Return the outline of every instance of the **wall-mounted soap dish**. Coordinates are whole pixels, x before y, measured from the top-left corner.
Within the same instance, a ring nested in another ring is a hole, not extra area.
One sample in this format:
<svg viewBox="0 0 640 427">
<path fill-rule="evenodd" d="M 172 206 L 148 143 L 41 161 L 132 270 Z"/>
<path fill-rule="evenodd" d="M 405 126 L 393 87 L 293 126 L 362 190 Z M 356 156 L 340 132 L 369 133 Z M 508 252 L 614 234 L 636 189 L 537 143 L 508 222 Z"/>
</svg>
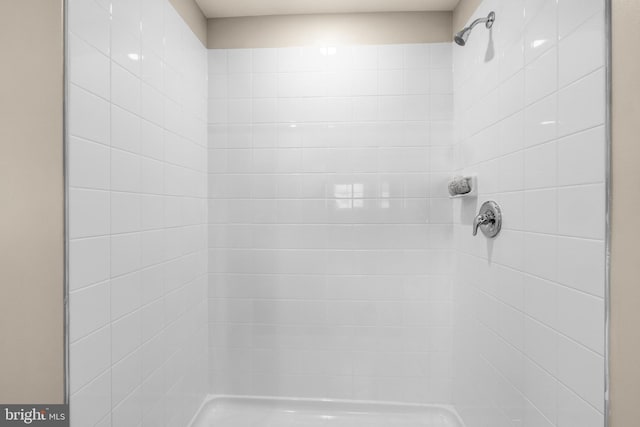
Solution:
<svg viewBox="0 0 640 427">
<path fill-rule="evenodd" d="M 456 176 L 451 179 L 448 185 L 449 198 L 473 197 L 477 197 L 477 176 Z"/>
</svg>

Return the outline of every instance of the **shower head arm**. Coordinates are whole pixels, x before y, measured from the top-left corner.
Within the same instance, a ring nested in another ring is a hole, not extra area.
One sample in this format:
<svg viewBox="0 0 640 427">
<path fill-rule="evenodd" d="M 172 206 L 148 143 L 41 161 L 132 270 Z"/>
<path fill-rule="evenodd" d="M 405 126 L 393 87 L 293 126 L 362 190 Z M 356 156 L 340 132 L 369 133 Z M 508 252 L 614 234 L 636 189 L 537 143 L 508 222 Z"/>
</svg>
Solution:
<svg viewBox="0 0 640 427">
<path fill-rule="evenodd" d="M 477 25 L 481 23 L 485 23 L 486 28 L 489 29 L 492 27 L 495 20 L 495 14 L 494 12 L 490 12 L 488 16 L 483 18 L 479 18 L 473 21 L 466 29 L 472 30 L 470 29 L 472 29 Z"/>
</svg>

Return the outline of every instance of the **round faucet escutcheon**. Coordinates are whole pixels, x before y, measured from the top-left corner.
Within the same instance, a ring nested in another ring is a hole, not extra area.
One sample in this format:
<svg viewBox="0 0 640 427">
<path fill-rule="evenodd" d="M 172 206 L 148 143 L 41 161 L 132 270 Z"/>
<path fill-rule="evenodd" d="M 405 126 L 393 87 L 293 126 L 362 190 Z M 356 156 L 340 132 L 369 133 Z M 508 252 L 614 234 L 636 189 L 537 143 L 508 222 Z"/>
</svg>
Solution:
<svg viewBox="0 0 640 427">
<path fill-rule="evenodd" d="M 482 205 L 478 214 L 475 218 L 473 224 L 473 236 L 476 236 L 479 228 L 487 238 L 494 238 L 500 233 L 502 222 L 502 214 L 499 205 L 493 201 L 487 201 Z"/>
</svg>

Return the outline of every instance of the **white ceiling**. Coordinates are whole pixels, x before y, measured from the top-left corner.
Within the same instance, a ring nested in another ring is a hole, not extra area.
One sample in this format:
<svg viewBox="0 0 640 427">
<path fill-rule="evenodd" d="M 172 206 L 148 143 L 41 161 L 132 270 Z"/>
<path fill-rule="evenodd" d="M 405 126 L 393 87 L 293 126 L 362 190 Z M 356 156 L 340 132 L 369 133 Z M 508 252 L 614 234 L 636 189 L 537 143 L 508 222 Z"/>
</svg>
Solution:
<svg viewBox="0 0 640 427">
<path fill-rule="evenodd" d="M 195 0 L 208 18 L 221 17 L 230 17 L 276 15 L 307 14 L 334 13 L 391 12 L 416 11 L 452 11 L 457 5 L 460 0 Z"/>
</svg>

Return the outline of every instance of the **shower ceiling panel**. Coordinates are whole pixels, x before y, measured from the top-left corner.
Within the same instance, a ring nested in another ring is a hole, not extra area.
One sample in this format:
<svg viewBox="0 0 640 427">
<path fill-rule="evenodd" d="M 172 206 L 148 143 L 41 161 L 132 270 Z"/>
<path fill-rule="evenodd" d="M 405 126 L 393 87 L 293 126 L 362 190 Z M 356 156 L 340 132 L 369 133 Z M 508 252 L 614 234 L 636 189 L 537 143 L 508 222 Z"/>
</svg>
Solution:
<svg viewBox="0 0 640 427">
<path fill-rule="evenodd" d="M 451 11 L 457 6 L 459 0 L 330 0 L 322 1 L 310 0 L 196 0 L 201 9 L 208 18 L 253 16 L 306 14 L 337 13 L 395 12 L 418 11 Z"/>
</svg>

